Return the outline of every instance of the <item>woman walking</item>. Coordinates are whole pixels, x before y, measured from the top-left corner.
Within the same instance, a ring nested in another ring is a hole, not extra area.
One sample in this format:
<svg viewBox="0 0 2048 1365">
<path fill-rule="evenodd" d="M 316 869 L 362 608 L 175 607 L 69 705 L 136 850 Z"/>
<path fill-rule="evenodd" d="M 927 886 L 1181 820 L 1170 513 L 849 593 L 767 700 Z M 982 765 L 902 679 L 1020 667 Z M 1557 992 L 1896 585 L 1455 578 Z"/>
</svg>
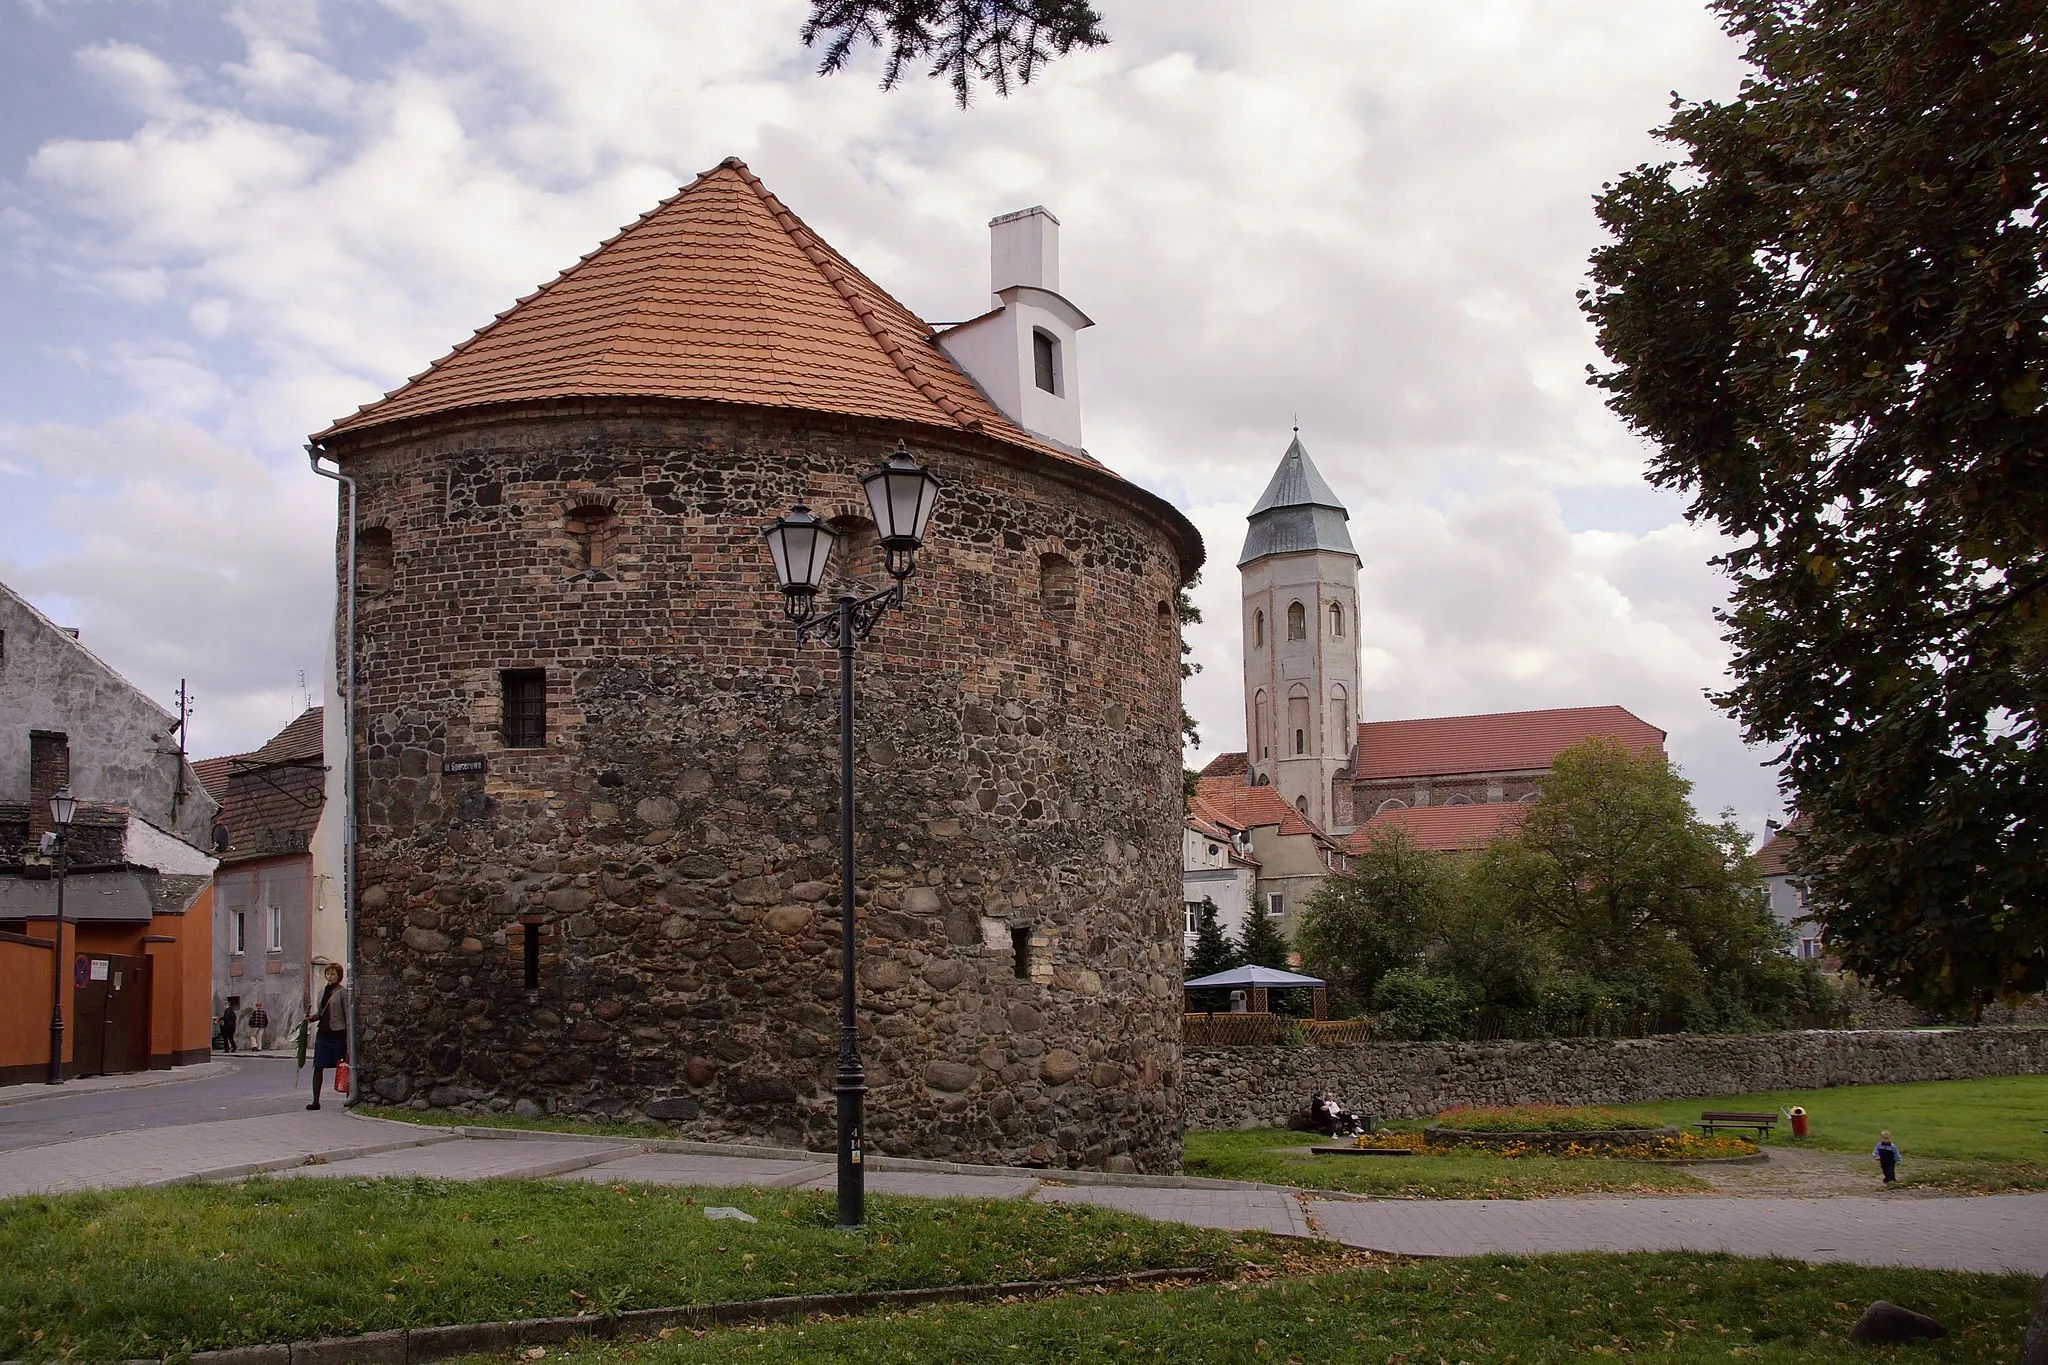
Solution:
<svg viewBox="0 0 2048 1365">
<path fill-rule="evenodd" d="M 319 1111 L 323 1071 L 346 1060 L 347 1046 L 348 995 L 343 985 L 343 968 L 338 964 L 328 964 L 325 974 L 327 982 L 315 1014 L 313 1040 L 313 1099 L 305 1108 Z"/>
</svg>

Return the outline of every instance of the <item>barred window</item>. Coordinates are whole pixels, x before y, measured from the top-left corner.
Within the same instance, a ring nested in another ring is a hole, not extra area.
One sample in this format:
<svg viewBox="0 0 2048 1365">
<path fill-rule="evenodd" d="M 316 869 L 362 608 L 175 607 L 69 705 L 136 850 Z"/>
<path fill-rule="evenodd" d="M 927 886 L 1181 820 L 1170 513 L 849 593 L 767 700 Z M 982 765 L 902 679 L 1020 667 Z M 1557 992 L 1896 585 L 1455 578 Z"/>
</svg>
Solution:
<svg viewBox="0 0 2048 1365">
<path fill-rule="evenodd" d="M 512 748 L 539 748 L 546 744 L 546 682 L 544 670 L 538 669 L 503 670 L 501 677 L 503 696 L 503 739 L 506 746 Z"/>
</svg>

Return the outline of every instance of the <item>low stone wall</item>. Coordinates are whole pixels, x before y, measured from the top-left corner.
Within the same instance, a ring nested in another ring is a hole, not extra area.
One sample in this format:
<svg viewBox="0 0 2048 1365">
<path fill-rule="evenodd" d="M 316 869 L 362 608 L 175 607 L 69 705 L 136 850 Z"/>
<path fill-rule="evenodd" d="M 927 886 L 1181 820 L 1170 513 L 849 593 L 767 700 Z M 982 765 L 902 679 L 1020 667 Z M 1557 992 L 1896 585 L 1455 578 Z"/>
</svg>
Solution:
<svg viewBox="0 0 2048 1365">
<path fill-rule="evenodd" d="M 1360 1112 L 1395 1118 L 1428 1116 L 1458 1104 L 1619 1104 L 1688 1096 L 2020 1074 L 2048 1074 L 2048 1028 L 1979 1028 L 1935 1031 L 1809 1031 L 1755 1035 L 1674 1035 L 1640 1039 L 1444 1044 L 1379 1042 L 1336 1046 L 1187 1048 L 1184 1054 L 1185 1122 L 1189 1129 L 1278 1126 L 1319 1091 Z"/>
</svg>

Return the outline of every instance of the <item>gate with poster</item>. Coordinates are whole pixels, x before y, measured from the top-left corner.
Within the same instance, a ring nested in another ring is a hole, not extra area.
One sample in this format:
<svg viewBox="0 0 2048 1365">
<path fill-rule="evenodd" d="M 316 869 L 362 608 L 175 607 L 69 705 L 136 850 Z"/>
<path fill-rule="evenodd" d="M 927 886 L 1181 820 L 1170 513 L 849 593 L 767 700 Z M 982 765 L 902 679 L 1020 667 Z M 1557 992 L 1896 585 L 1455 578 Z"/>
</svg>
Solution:
<svg viewBox="0 0 2048 1365">
<path fill-rule="evenodd" d="M 71 1074 L 77 1077 L 148 1070 L 150 1041 L 150 961 L 147 957 L 85 952 L 79 956 L 86 967 L 83 980 L 75 983 L 74 1008 L 76 1027 Z"/>
</svg>

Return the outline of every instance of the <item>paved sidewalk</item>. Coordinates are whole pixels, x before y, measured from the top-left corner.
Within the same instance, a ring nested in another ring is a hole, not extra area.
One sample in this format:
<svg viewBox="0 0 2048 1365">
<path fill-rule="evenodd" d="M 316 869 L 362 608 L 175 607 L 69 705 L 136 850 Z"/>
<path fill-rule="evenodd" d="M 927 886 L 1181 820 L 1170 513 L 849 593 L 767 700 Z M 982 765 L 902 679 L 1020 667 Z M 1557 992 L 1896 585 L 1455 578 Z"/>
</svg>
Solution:
<svg viewBox="0 0 2048 1365">
<path fill-rule="evenodd" d="M 1217 1228 L 1333 1238 L 1348 1245 L 1403 1254 L 1447 1256 L 1598 1250 L 1685 1250 L 1785 1256 L 1803 1260 L 2048 1274 L 2048 1193 L 1958 1198 L 1563 1198 L 1521 1201 L 1342 1200 L 1256 1185 L 1095 1176 L 1067 1173 L 964 1167 L 917 1171 L 887 1165 L 868 1170 L 866 1186 L 875 1192 L 933 1197 L 1034 1198 L 1043 1203 L 1087 1203 L 1156 1219 Z M 333 1109 L 141 1129 L 17 1149 L 0 1157 L 0 1195 L 236 1178 L 265 1170 L 300 1179 L 413 1175 L 448 1179 L 555 1178 L 610 1183 L 832 1189 L 833 1162 L 798 1153 L 657 1150 L 628 1140 L 543 1132 L 467 1137 L 448 1129 L 358 1117 Z"/>
<path fill-rule="evenodd" d="M 1431 1256 L 1592 1251 L 1687 1250 L 1782 1256 L 1805 1261 L 2048 1274 L 2048 1194 L 2022 1194 L 1959 1198 L 1838 1197 L 1823 1199 L 1610 1199 L 1559 1198 L 1513 1201 L 1312 1201 L 1308 1210 L 1325 1236 L 1366 1249 Z"/>
<path fill-rule="evenodd" d="M 316 1156 L 333 1163 L 389 1150 L 460 1141 L 447 1130 L 352 1117 L 339 1110 L 300 1112 L 164 1128 L 144 1128 L 6 1152 L 0 1167 L 0 1197 L 96 1188 L 161 1185 L 201 1179 L 223 1179 L 297 1166 Z"/>
</svg>

